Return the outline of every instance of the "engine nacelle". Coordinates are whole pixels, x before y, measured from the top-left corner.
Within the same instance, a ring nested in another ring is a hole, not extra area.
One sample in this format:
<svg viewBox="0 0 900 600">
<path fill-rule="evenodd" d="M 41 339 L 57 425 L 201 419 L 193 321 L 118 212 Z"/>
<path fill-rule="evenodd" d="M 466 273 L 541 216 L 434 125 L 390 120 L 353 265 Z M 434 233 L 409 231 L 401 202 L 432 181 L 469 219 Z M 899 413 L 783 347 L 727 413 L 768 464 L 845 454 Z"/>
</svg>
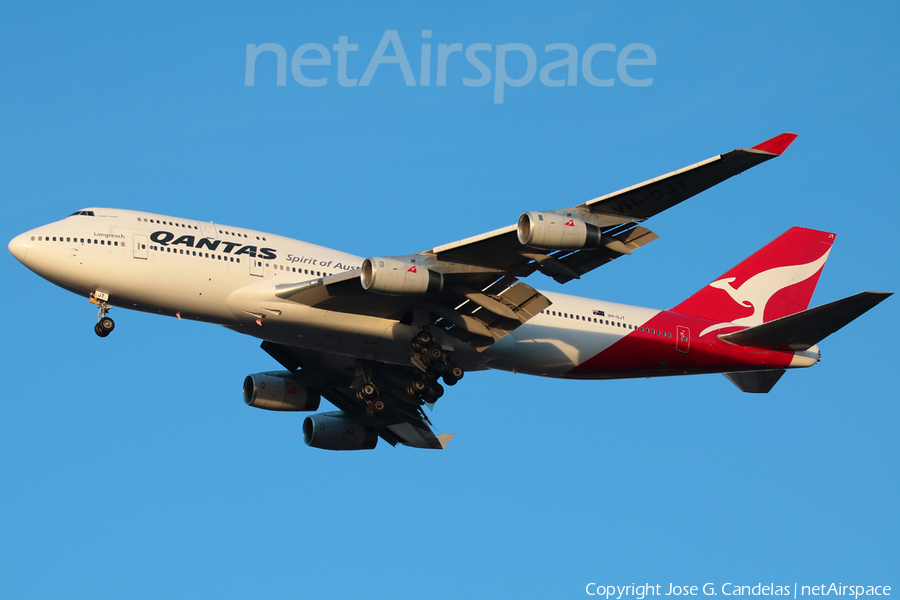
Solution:
<svg viewBox="0 0 900 600">
<path fill-rule="evenodd" d="M 518 238 L 521 244 L 535 248 L 551 250 L 564 250 L 588 248 L 598 248 L 601 244 L 601 233 L 599 228 L 575 218 L 552 213 L 528 212 L 521 215 L 518 222 L 517 231 Z"/>
<path fill-rule="evenodd" d="M 253 407 L 275 411 L 314 411 L 319 409 L 320 397 L 319 393 L 293 380 L 284 378 L 270 373 L 259 373 L 246 376 L 243 386 L 243 395 L 245 403 Z"/>
<path fill-rule="evenodd" d="M 362 287 L 367 290 L 388 295 L 418 295 L 436 293 L 441 291 L 443 284 L 443 276 L 422 266 L 395 259 L 374 257 L 365 259 L 362 266 L 361 281 Z"/>
<path fill-rule="evenodd" d="M 316 448 L 332 450 L 362 450 L 375 448 L 379 437 L 373 430 L 350 418 L 344 412 L 328 412 L 309 416 L 303 421 L 302 432 L 304 442 L 309 446 Z"/>
</svg>

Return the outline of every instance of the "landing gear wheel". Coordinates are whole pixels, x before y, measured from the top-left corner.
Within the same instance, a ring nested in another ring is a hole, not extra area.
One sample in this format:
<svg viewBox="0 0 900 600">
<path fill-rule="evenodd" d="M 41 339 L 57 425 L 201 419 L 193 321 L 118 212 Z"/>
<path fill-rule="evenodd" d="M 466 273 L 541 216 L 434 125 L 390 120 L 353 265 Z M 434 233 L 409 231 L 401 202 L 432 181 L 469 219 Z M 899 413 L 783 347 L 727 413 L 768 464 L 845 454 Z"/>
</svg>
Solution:
<svg viewBox="0 0 900 600">
<path fill-rule="evenodd" d="M 444 353 L 442 349 L 438 347 L 432 347 L 427 350 L 426 355 L 427 361 L 433 365 L 437 364 L 442 362 L 444 358 Z"/>
<path fill-rule="evenodd" d="M 377 401 L 373 402 L 372 407 L 373 407 L 375 412 L 380 412 L 384 410 L 385 406 L 384 402 L 380 400 L 375 400 Z"/>
<path fill-rule="evenodd" d="M 429 346 L 433 341 L 433 337 L 429 331 L 422 330 L 415 335 L 413 339 L 413 346 L 421 350 L 423 350 Z"/>
<path fill-rule="evenodd" d="M 372 403 L 367 404 L 367 405 L 365 410 L 368 417 L 374 417 L 376 412 Z"/>
<path fill-rule="evenodd" d="M 99 329 L 105 330 L 105 335 L 107 335 L 113 331 L 115 327 L 115 323 L 110 317 L 104 317 L 100 319 L 97 325 Z"/>
<path fill-rule="evenodd" d="M 374 384 L 370 383 L 365 383 L 360 390 L 362 395 L 368 398 L 372 398 L 377 394 L 377 390 Z"/>
<path fill-rule="evenodd" d="M 109 331 L 102 329 L 100 323 L 96 323 L 94 327 L 94 331 L 99 337 L 104 338 L 109 335 Z"/>
<path fill-rule="evenodd" d="M 434 401 L 440 398 L 444 393 L 444 388 L 438 383 L 434 383 L 429 386 L 427 396 Z"/>
<path fill-rule="evenodd" d="M 412 396 L 416 397 L 426 390 L 427 384 L 425 380 L 416 379 L 410 385 L 407 389 L 408 394 Z"/>
</svg>

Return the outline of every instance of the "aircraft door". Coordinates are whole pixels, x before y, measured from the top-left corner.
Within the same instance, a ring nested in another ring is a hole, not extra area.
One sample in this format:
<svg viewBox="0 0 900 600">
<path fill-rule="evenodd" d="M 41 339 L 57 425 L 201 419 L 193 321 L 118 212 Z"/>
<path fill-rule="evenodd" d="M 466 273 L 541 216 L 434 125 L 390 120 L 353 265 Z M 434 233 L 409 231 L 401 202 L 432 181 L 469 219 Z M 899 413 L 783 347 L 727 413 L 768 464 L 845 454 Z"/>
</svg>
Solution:
<svg viewBox="0 0 900 600">
<path fill-rule="evenodd" d="M 146 260 L 148 256 L 147 239 L 146 235 L 136 234 L 133 237 L 133 257 L 136 259 L 141 259 Z"/>
<path fill-rule="evenodd" d="M 252 276 L 263 277 L 263 264 L 262 259 L 255 257 L 250 257 L 250 273 Z"/>
<path fill-rule="evenodd" d="M 683 353 L 687 354 L 690 346 L 690 332 L 687 327 L 678 325 L 676 333 L 677 336 L 676 341 L 676 350 Z"/>
<path fill-rule="evenodd" d="M 215 225 L 211 223 L 200 222 L 200 226 L 201 232 L 203 237 L 213 239 L 217 239 L 217 231 Z"/>
</svg>

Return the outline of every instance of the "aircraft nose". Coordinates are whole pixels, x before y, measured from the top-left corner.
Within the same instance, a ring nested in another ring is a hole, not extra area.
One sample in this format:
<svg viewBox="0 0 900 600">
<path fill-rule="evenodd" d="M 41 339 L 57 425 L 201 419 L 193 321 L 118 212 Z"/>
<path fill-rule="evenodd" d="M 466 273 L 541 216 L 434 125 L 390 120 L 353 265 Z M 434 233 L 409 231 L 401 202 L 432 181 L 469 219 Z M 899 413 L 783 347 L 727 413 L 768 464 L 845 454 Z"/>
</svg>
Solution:
<svg viewBox="0 0 900 600">
<path fill-rule="evenodd" d="M 21 262 L 24 263 L 28 247 L 28 239 L 26 234 L 20 234 L 11 240 L 8 245 L 8 249 L 15 258 Z"/>
</svg>

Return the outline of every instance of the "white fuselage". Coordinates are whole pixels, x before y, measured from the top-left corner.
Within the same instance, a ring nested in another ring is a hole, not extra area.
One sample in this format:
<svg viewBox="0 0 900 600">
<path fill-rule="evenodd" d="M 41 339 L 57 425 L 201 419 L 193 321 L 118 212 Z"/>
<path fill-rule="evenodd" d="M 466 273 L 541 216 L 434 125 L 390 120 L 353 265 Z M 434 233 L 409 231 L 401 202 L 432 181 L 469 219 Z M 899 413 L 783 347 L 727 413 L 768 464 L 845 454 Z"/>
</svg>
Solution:
<svg viewBox="0 0 900 600">
<path fill-rule="evenodd" d="M 295 284 L 359 268 L 361 257 L 269 233 L 131 210 L 91 208 L 27 232 L 10 241 L 9 249 L 25 266 L 51 282 L 84 297 L 98 292 L 107 294 L 113 306 L 218 324 L 258 338 L 297 347 L 399 364 L 409 364 L 410 327 L 394 320 L 319 309 L 275 296 L 275 285 Z M 440 341 L 466 370 L 492 368 L 559 378 L 628 334 L 629 330 L 652 319 L 659 311 L 542 291 L 553 305 L 480 354 L 448 334 Z"/>
</svg>

